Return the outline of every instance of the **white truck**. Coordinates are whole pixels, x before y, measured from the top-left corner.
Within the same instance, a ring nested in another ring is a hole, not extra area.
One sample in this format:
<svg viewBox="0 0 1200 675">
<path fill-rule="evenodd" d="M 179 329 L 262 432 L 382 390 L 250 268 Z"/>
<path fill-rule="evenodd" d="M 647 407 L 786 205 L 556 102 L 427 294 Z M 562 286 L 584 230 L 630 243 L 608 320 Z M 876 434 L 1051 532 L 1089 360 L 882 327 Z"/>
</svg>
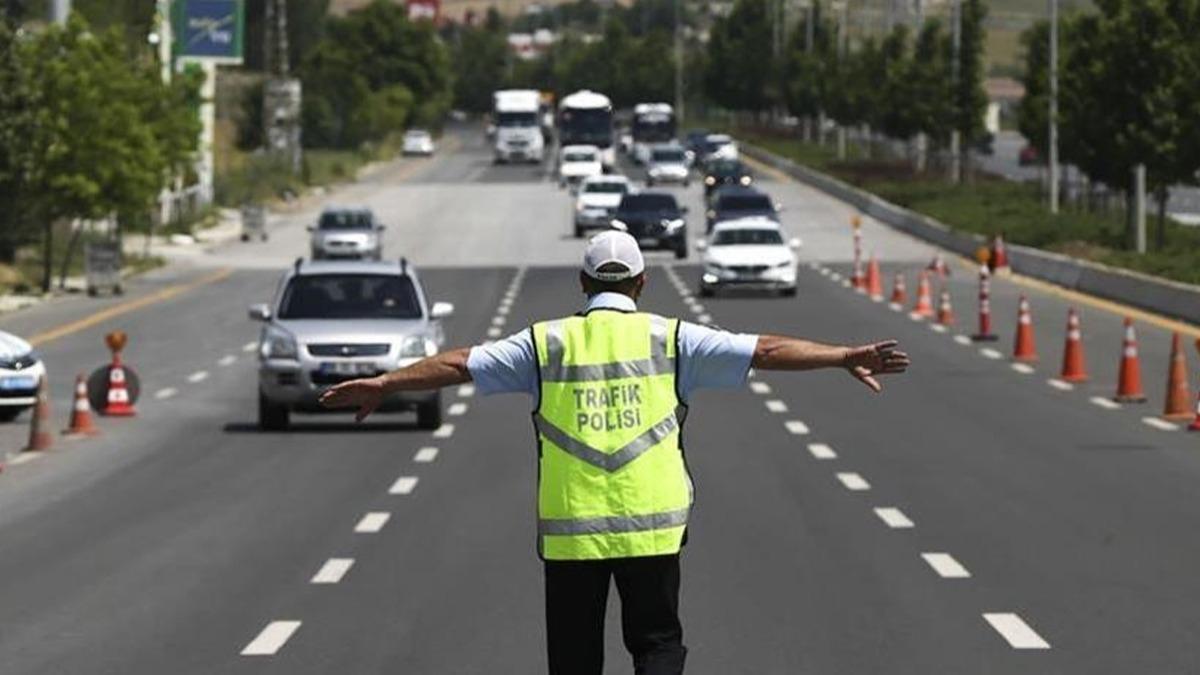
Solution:
<svg viewBox="0 0 1200 675">
<path fill-rule="evenodd" d="M 494 92 L 493 122 L 495 129 L 494 143 L 495 161 L 501 163 L 519 161 L 539 163 L 543 160 L 545 147 L 540 122 L 540 112 L 541 94 L 536 90 L 502 90 Z"/>
</svg>

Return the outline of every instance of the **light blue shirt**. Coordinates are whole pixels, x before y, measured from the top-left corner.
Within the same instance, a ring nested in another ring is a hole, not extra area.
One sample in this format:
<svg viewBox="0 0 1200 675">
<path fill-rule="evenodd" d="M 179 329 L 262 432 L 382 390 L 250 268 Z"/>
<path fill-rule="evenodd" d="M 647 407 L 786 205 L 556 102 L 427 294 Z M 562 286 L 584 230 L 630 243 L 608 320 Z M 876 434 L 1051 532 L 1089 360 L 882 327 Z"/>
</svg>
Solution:
<svg viewBox="0 0 1200 675">
<path fill-rule="evenodd" d="M 758 335 L 732 333 L 680 320 L 678 332 L 678 371 L 677 388 L 685 403 L 693 390 L 703 388 L 730 388 L 744 385 L 757 343 Z M 493 343 L 470 349 L 467 366 L 479 394 L 523 392 L 529 394 L 536 400 L 539 394 L 537 357 L 530 328 Z M 600 293 L 590 298 L 584 310 L 609 309 L 624 311 L 637 311 L 634 300 L 619 293 Z"/>
</svg>

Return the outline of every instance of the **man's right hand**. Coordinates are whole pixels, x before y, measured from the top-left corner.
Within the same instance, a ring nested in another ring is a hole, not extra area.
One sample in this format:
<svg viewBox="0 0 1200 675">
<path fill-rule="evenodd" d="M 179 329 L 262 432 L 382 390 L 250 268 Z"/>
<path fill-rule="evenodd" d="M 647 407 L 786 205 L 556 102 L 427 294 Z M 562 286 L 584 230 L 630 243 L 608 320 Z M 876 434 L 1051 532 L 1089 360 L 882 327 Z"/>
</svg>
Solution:
<svg viewBox="0 0 1200 675">
<path fill-rule="evenodd" d="M 383 380 L 377 377 L 347 381 L 336 385 L 325 391 L 319 399 L 320 404 L 327 408 L 357 408 L 355 417 L 356 421 L 360 422 L 372 413 L 381 403 L 385 394 Z"/>
</svg>

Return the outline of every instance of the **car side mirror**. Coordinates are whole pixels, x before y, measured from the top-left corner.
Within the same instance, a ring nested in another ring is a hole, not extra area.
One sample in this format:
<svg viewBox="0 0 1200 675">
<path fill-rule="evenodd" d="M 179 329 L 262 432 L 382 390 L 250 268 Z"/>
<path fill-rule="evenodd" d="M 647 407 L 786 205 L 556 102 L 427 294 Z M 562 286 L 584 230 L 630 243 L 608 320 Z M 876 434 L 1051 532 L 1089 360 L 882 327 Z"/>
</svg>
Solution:
<svg viewBox="0 0 1200 675">
<path fill-rule="evenodd" d="M 788 245 L 792 250 L 796 250 L 802 247 L 803 243 L 800 238 L 793 238 L 788 241 Z"/>
<path fill-rule="evenodd" d="M 685 205 L 680 207 L 680 213 L 683 214 L 687 214 L 689 210 L 688 206 Z"/>
<path fill-rule="evenodd" d="M 708 246 L 707 241 L 703 240 L 699 240 L 695 242 L 695 247 L 697 251 L 703 251 L 707 250 Z"/>
<path fill-rule="evenodd" d="M 313 232 L 315 229 L 316 228 L 312 225 L 307 225 L 306 227 L 306 231 L 311 232 Z"/>
<path fill-rule="evenodd" d="M 383 224 L 380 224 L 376 226 L 376 230 L 381 232 L 385 230 L 387 226 Z"/>
<path fill-rule="evenodd" d="M 251 305 L 248 310 L 248 315 L 251 320 L 266 322 L 270 320 L 272 314 L 269 305 L 263 303 Z"/>
<path fill-rule="evenodd" d="M 454 312 L 454 305 L 451 303 L 438 301 L 434 303 L 430 311 L 430 315 L 432 319 L 441 319 L 451 316 Z"/>
</svg>

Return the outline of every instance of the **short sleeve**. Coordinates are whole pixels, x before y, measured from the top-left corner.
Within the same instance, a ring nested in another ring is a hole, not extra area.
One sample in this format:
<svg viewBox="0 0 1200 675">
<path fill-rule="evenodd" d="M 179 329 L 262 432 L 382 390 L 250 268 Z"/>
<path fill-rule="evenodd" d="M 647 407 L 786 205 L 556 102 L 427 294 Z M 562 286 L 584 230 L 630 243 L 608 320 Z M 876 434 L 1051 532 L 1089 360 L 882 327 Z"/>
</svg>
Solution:
<svg viewBox="0 0 1200 675">
<path fill-rule="evenodd" d="M 538 388 L 536 354 L 530 330 L 527 329 L 503 339 L 489 344 L 472 347 L 468 355 L 467 367 L 478 393 L 482 395 L 504 393 L 526 393 L 536 397 Z"/>
<path fill-rule="evenodd" d="M 681 321 L 679 325 L 679 369 L 678 386 L 680 394 L 686 402 L 692 390 L 702 388 L 728 388 L 742 386 L 746 380 L 758 339 L 757 335 L 735 333 Z"/>
</svg>

